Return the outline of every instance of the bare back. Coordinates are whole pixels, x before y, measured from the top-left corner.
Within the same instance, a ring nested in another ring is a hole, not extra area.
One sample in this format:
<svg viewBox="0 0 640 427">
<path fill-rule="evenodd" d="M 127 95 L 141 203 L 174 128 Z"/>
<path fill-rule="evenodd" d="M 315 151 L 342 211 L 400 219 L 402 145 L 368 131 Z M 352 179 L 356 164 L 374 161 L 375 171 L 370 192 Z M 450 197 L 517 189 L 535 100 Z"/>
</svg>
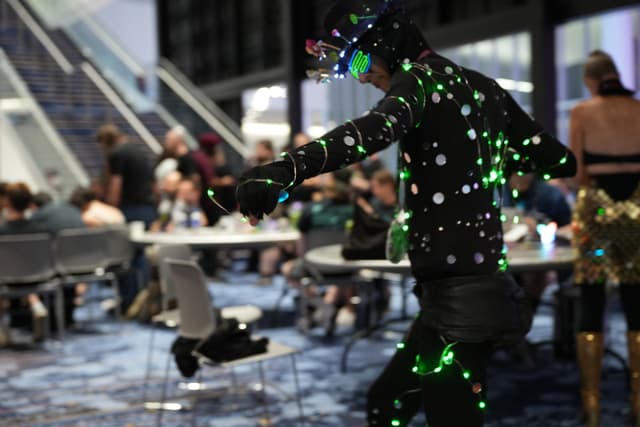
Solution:
<svg viewBox="0 0 640 427">
<path fill-rule="evenodd" d="M 612 156 L 623 156 L 640 154 L 640 101 L 628 96 L 597 96 L 589 100 L 580 103 L 571 111 L 570 136 L 570 145 L 578 160 L 578 183 L 585 183 L 591 175 L 640 172 L 640 162 L 608 162 L 584 165 L 584 153 Z"/>
</svg>

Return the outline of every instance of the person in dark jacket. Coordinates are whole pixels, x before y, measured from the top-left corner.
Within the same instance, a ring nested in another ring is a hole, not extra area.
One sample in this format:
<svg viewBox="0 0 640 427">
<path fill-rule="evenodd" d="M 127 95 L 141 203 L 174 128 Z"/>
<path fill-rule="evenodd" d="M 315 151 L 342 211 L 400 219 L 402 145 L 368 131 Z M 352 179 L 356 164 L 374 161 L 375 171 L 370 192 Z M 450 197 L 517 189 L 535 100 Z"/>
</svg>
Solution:
<svg viewBox="0 0 640 427">
<path fill-rule="evenodd" d="M 282 156 L 280 161 L 250 169 L 240 178 L 237 193 L 240 210 L 254 225 L 274 208 L 288 190 L 310 177 L 345 167 L 398 142 L 400 190 L 399 212 L 391 227 L 393 259 L 401 259 L 407 250 L 416 282 L 415 292 L 421 304 L 421 312 L 381 376 L 374 382 L 368 394 L 367 419 L 370 426 L 406 426 L 422 405 L 430 427 L 482 426 L 484 415 L 487 365 L 494 342 L 521 338 L 530 327 L 522 302 L 523 294 L 506 272 L 508 265 L 503 245 L 499 191 L 512 171 L 534 171 L 546 179 L 574 175 L 577 162 L 569 149 L 542 129 L 493 79 L 459 65 L 433 51 L 416 25 L 390 0 L 338 1 L 328 14 L 325 27 L 334 39 L 307 45 L 308 51 L 337 61 L 331 70 L 320 71 L 320 77 L 351 75 L 384 91 L 385 95 L 367 115 L 349 121 L 308 144 Z"/>
</svg>

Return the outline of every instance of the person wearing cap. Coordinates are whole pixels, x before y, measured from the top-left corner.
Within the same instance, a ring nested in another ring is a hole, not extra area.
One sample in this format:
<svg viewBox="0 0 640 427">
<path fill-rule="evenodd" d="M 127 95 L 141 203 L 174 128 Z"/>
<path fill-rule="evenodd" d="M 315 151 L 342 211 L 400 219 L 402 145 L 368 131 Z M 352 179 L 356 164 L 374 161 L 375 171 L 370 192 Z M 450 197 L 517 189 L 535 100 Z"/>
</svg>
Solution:
<svg viewBox="0 0 640 427">
<path fill-rule="evenodd" d="M 327 42 L 309 42 L 306 49 L 331 65 L 316 73 L 319 79 L 352 77 L 381 89 L 386 94 L 366 116 L 351 120 L 295 151 L 283 153 L 280 161 L 247 170 L 241 177 L 236 191 L 240 210 L 254 225 L 296 186 L 309 177 L 339 169 L 364 159 L 397 141 L 399 165 L 399 210 L 390 228 L 389 255 L 396 262 L 407 252 L 416 282 L 414 291 L 422 308 L 394 356 L 368 392 L 367 421 L 370 426 L 406 426 L 422 405 L 430 427 L 482 426 L 486 405 L 486 367 L 495 343 L 520 339 L 530 328 L 526 296 L 509 275 L 502 237 L 500 187 L 505 184 L 512 171 L 533 171 L 546 178 L 573 176 L 577 162 L 569 149 L 542 129 L 495 81 L 475 71 L 461 67 L 435 52 L 409 17 L 391 0 L 342 0 L 329 11 L 324 27 L 334 37 Z"/>
</svg>

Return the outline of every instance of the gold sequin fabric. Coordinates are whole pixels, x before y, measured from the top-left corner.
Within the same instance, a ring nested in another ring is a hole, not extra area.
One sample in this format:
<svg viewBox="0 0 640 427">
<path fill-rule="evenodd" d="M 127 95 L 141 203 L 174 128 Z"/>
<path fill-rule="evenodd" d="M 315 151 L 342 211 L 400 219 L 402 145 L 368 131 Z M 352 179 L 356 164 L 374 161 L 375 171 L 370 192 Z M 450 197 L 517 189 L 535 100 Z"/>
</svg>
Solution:
<svg viewBox="0 0 640 427">
<path fill-rule="evenodd" d="M 640 284 L 640 185 L 628 199 L 616 202 L 602 189 L 592 186 L 585 186 L 578 191 L 572 224 L 573 230 L 573 246 L 580 253 L 574 265 L 575 284 L 593 284 L 611 281 L 629 284 Z"/>
</svg>

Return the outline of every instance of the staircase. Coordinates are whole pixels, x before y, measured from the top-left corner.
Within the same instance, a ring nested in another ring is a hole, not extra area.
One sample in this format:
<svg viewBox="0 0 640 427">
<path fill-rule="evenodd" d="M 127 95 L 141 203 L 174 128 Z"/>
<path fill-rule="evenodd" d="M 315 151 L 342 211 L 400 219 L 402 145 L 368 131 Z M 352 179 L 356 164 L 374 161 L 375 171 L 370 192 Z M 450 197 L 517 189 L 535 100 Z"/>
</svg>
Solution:
<svg viewBox="0 0 640 427">
<path fill-rule="evenodd" d="M 105 170 L 104 156 L 95 138 L 96 130 L 105 123 L 113 123 L 120 127 L 129 137 L 129 142 L 142 143 L 151 158 L 157 155 L 129 122 L 96 85 L 83 70 L 82 64 L 89 61 L 83 55 L 61 30 L 48 30 L 41 26 L 55 46 L 61 51 L 73 68 L 70 73 L 65 72 L 12 7 L 7 0 L 0 0 L 0 45 L 38 103 L 42 108 L 57 131 L 92 179 L 103 175 Z M 156 141 L 161 141 L 168 127 L 160 117 L 153 112 L 135 115 Z M 44 140 L 38 142 L 46 153 L 48 143 Z"/>
</svg>

